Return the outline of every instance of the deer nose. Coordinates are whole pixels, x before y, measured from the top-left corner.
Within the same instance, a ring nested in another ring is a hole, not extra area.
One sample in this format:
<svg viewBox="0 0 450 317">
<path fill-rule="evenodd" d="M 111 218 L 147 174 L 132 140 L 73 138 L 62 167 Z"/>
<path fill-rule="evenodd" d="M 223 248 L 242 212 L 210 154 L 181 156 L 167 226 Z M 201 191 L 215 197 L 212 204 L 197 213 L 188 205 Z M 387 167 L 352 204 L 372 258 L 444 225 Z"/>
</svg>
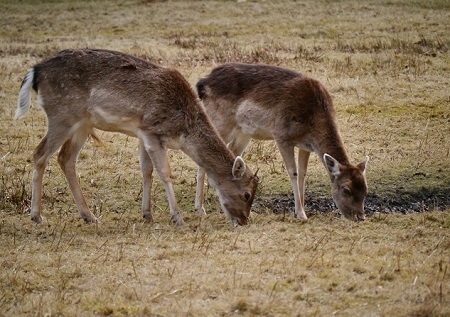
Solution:
<svg viewBox="0 0 450 317">
<path fill-rule="evenodd" d="M 361 214 L 357 214 L 356 219 L 358 221 L 364 221 L 365 219 L 365 214 L 363 213 Z"/>
<path fill-rule="evenodd" d="M 247 225 L 248 221 L 247 217 L 242 216 L 240 217 L 236 217 L 236 220 L 239 225 L 244 226 L 242 225 Z"/>
</svg>

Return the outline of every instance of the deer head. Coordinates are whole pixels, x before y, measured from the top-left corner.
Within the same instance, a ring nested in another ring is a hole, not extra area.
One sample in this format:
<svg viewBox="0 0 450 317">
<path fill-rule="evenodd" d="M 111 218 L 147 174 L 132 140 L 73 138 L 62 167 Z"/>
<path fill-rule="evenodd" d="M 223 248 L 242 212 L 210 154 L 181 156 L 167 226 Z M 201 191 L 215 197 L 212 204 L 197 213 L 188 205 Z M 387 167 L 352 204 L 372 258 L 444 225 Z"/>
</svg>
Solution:
<svg viewBox="0 0 450 317">
<path fill-rule="evenodd" d="M 369 159 L 367 155 L 364 161 L 355 166 L 353 165 L 342 165 L 334 158 L 328 154 L 324 154 L 323 159 L 330 176 L 331 184 L 331 190 L 333 199 L 338 208 L 348 220 L 363 221 L 365 218 L 364 205 L 364 201 L 367 194 L 367 186 L 365 176 L 366 165 Z"/>
</svg>

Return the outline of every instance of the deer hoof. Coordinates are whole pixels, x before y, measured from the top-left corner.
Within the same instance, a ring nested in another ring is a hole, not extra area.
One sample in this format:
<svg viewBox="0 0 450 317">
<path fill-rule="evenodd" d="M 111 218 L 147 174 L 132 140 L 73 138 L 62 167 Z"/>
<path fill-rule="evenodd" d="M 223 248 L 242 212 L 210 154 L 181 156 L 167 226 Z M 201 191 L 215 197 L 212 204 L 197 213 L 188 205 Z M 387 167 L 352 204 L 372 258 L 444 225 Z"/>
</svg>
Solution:
<svg viewBox="0 0 450 317">
<path fill-rule="evenodd" d="M 153 223 L 154 221 L 153 217 L 151 213 L 145 213 L 144 212 L 143 217 L 145 221 L 145 222 L 149 223 Z"/>
<path fill-rule="evenodd" d="M 295 212 L 294 217 L 298 219 L 302 219 L 306 220 L 307 218 L 306 214 L 303 212 L 298 212 L 300 213 L 296 213 Z"/>
<path fill-rule="evenodd" d="M 200 208 L 196 208 L 195 211 L 197 214 L 202 215 L 206 215 L 206 211 L 204 207 L 203 206 Z"/>
<path fill-rule="evenodd" d="M 97 218 L 93 215 L 91 214 L 87 214 L 89 215 L 83 215 L 81 216 L 83 220 L 87 223 L 98 223 L 98 222 Z"/>
<path fill-rule="evenodd" d="M 173 223 L 178 226 L 181 227 L 185 226 L 185 223 L 180 214 L 176 214 L 171 216 L 172 223 Z"/>
<path fill-rule="evenodd" d="M 41 215 L 31 215 L 31 217 L 32 221 L 33 221 L 38 224 L 42 223 L 43 219 Z"/>
</svg>

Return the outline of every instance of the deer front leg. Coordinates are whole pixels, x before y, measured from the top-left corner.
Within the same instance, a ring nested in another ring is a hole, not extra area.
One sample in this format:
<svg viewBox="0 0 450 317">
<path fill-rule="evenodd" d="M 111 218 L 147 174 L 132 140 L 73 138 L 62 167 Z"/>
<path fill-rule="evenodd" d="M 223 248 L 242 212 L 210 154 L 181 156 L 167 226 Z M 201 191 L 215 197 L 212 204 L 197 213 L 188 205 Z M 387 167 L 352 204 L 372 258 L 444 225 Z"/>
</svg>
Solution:
<svg viewBox="0 0 450 317">
<path fill-rule="evenodd" d="M 172 222 L 180 226 L 184 226 L 184 222 L 180 213 L 178 207 L 175 196 L 171 179 L 171 172 L 166 150 L 162 145 L 160 139 L 154 136 L 145 135 L 142 139 L 145 149 L 149 156 L 158 174 L 164 185 L 169 204 L 169 206 Z"/>
<path fill-rule="evenodd" d="M 295 204 L 295 217 L 303 219 L 307 219 L 301 200 L 300 195 L 298 181 L 298 173 L 295 161 L 294 148 L 292 144 L 280 141 L 277 141 L 277 145 L 279 149 L 281 155 L 283 159 L 288 173 L 293 191 Z"/>
<path fill-rule="evenodd" d="M 300 198 L 300 210 L 296 209 L 296 213 L 295 215 L 297 218 L 306 219 L 306 216 L 304 208 L 305 204 L 305 178 L 307 170 L 308 163 L 310 155 L 310 152 L 300 149 L 299 148 L 298 155 L 298 183 Z"/>
<path fill-rule="evenodd" d="M 88 131 L 80 129 L 67 141 L 63 145 L 58 156 L 58 162 L 65 175 L 67 181 L 74 198 L 80 216 L 87 222 L 97 222 L 97 218 L 93 215 L 89 209 L 83 194 L 76 175 L 76 163 L 78 155 L 89 134 Z"/>
<path fill-rule="evenodd" d="M 195 201 L 195 209 L 197 213 L 204 215 L 206 214 L 206 212 L 203 205 L 204 197 L 205 177 L 205 171 L 201 168 L 199 166 L 197 176 L 196 192 Z"/>
<path fill-rule="evenodd" d="M 151 201 L 151 193 L 153 177 L 153 164 L 145 148 L 143 141 L 140 138 L 138 143 L 139 151 L 139 160 L 143 178 L 142 183 L 143 181 L 142 202 L 142 213 L 145 220 L 149 222 L 154 222 L 153 218 L 151 210 L 152 210 Z"/>
</svg>

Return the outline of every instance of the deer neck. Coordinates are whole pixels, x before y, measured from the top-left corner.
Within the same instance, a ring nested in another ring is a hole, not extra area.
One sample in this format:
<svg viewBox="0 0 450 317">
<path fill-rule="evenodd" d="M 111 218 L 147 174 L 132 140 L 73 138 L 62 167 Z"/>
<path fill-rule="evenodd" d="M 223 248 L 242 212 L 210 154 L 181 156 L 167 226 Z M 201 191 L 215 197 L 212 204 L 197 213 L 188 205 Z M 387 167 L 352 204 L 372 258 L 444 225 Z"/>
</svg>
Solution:
<svg viewBox="0 0 450 317">
<path fill-rule="evenodd" d="M 187 155 L 191 157 L 198 166 L 204 169 L 209 178 L 218 184 L 232 175 L 232 169 L 234 161 L 234 156 L 209 122 L 210 121 L 206 118 L 202 120 L 198 120 L 195 131 L 191 131 L 187 137 L 186 135 L 186 142 L 183 150 Z"/>
<path fill-rule="evenodd" d="M 325 153 L 326 154 L 330 155 L 338 161 L 342 165 L 346 166 L 350 165 L 350 163 L 341 138 L 338 130 L 336 127 L 332 127 L 328 129 L 323 133 L 318 134 L 314 143 L 314 150 L 316 154 L 320 157 L 321 161 L 325 164 L 323 157 Z"/>
</svg>

